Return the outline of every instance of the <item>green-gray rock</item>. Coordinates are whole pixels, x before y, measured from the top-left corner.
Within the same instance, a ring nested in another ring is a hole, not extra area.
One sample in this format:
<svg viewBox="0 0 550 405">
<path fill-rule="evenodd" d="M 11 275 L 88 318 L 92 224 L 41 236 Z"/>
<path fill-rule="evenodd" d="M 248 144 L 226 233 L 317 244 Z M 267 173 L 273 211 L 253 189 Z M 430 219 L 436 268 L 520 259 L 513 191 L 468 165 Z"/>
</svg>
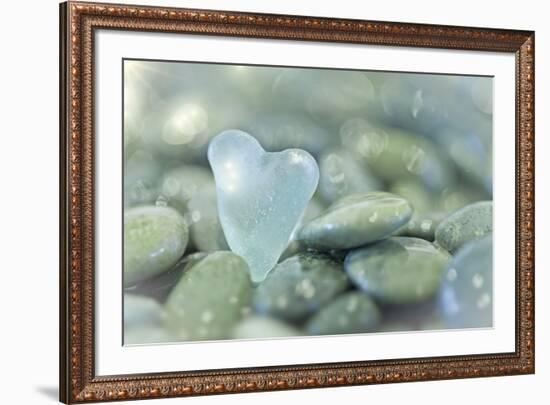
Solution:
<svg viewBox="0 0 550 405">
<path fill-rule="evenodd" d="M 395 235 L 404 236 L 417 237 L 431 242 L 434 241 L 435 235 L 435 230 L 440 223 L 445 218 L 445 214 L 436 212 L 418 214 L 415 212 L 409 222 L 397 231 Z"/>
<path fill-rule="evenodd" d="M 476 239 L 479 239 L 492 232 L 492 201 L 484 201 L 471 204 L 456 211 L 441 222 L 435 232 L 435 240 L 445 249 L 451 252 L 454 252 L 466 243 Z"/>
<path fill-rule="evenodd" d="M 378 190 L 382 188 L 381 184 L 375 176 L 364 166 L 355 161 L 351 153 L 342 147 L 338 149 L 332 149 L 326 152 L 320 157 L 319 162 L 320 177 L 319 180 L 319 190 L 320 194 L 326 202 L 330 204 L 343 197 L 351 194 L 362 193 Z"/>
<path fill-rule="evenodd" d="M 290 320 L 300 320 L 316 311 L 346 289 L 348 284 L 346 276 L 342 270 L 342 264 L 329 255 L 311 252 L 304 252 L 287 259 L 280 263 L 269 273 L 264 281 L 257 286 L 253 298 L 253 308 L 258 313 L 272 315 L 279 318 Z"/>
<path fill-rule="evenodd" d="M 173 266 L 169 270 L 151 278 L 142 281 L 133 286 L 126 288 L 125 292 L 135 295 L 147 296 L 154 299 L 159 302 L 164 303 L 166 300 L 171 290 L 177 283 L 185 270 L 209 254 L 205 252 L 197 252 L 183 257 Z"/>
<path fill-rule="evenodd" d="M 200 193 L 195 194 L 188 203 L 188 214 L 190 218 L 190 231 L 191 241 L 196 249 L 209 252 L 229 249 L 223 230 L 219 221 L 215 186 L 212 186 L 202 189 Z"/>
<path fill-rule="evenodd" d="M 381 318 L 380 312 L 376 304 L 367 294 L 360 292 L 349 292 L 337 298 L 319 311 L 307 322 L 306 327 L 307 332 L 312 335 L 340 334 L 355 333 L 362 333 L 376 330 Z"/>
<path fill-rule="evenodd" d="M 285 260 L 290 257 L 307 250 L 307 246 L 301 241 L 296 239 L 298 237 L 297 232 L 302 224 L 304 224 L 317 217 L 324 211 L 325 207 L 322 203 L 319 198 L 314 195 L 309 202 L 307 207 L 295 231 L 291 236 L 291 238 L 286 248 L 281 255 L 278 262 L 281 262 Z"/>
<path fill-rule="evenodd" d="M 153 156 L 153 155 L 145 150 L 138 149 L 125 160 L 124 165 L 124 182 L 123 186 L 124 190 L 123 194 L 124 206 L 126 208 L 143 205 L 152 204 L 156 200 L 159 195 L 159 191 L 157 185 L 159 175 L 161 170 L 159 162 Z"/>
<path fill-rule="evenodd" d="M 357 247 L 383 239 L 389 236 L 408 222 L 412 215 L 412 209 L 407 200 L 395 195 L 384 192 L 372 192 L 361 194 L 354 194 L 340 199 L 331 206 L 320 216 L 303 226 L 299 231 L 298 238 L 308 245 L 318 249 L 347 249 Z"/>
<path fill-rule="evenodd" d="M 448 264 L 445 271 L 441 288 L 440 299 L 444 322 L 447 328 L 458 328 L 491 327 L 493 322 L 493 252 L 492 233 L 481 239 L 472 241 L 462 247 Z"/>
<path fill-rule="evenodd" d="M 289 324 L 277 319 L 269 317 L 256 315 L 250 315 L 239 322 L 232 331 L 231 336 L 234 339 L 254 339 L 263 338 L 286 337 L 302 335 L 301 331 Z"/>
<path fill-rule="evenodd" d="M 452 168 L 442 157 L 442 152 L 430 141 L 426 138 L 397 128 L 377 126 L 363 119 L 351 119 L 341 127 L 340 132 L 343 145 L 351 151 L 358 160 L 367 164 L 377 177 L 387 182 L 393 182 L 406 179 L 420 181 L 432 190 L 440 191 L 454 181 L 454 173 Z"/>
<path fill-rule="evenodd" d="M 142 280 L 152 277 L 165 271 L 175 264 L 184 253 L 188 240 L 188 228 L 182 216 L 175 210 L 169 207 L 151 206 L 144 206 L 126 209 L 124 216 L 124 286 L 130 286 Z"/>
<path fill-rule="evenodd" d="M 160 190 L 162 194 L 167 200 L 169 205 L 177 209 L 180 213 L 185 214 L 188 202 L 196 195 L 205 189 L 214 185 L 214 180 L 211 172 L 203 167 L 195 165 L 182 165 L 163 174 L 161 181 Z"/>
<path fill-rule="evenodd" d="M 124 322 L 124 328 L 148 325 L 159 325 L 162 323 L 164 316 L 164 309 L 157 301 L 149 297 L 132 294 L 124 294 L 123 308 Z"/>
<path fill-rule="evenodd" d="M 421 302 L 434 296 L 439 286 L 443 270 L 449 257 L 429 243 L 423 239 L 403 237 L 392 237 L 375 244 L 351 251 L 345 259 L 345 269 L 352 282 L 359 288 L 365 291 L 382 303 L 391 304 L 409 304 Z"/>
<path fill-rule="evenodd" d="M 219 251 L 210 254 L 201 260 L 186 268 L 178 283 L 171 292 L 166 303 L 166 323 L 168 328 L 174 331 L 180 340 L 207 340 L 228 338 L 232 329 L 249 307 L 252 288 L 248 268 L 244 260 L 231 252 Z"/>
<path fill-rule="evenodd" d="M 423 213 L 430 212 L 433 208 L 433 196 L 424 184 L 417 181 L 409 180 L 399 180 L 391 185 L 389 189 L 390 192 L 406 199 L 410 203 L 413 208 L 415 213 Z"/>
</svg>

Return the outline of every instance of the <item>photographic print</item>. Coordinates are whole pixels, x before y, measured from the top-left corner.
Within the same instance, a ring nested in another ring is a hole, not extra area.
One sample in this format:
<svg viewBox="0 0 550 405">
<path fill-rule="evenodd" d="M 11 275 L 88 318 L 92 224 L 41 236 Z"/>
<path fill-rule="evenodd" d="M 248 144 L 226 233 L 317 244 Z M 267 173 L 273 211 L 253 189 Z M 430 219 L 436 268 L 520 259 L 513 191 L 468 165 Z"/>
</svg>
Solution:
<svg viewBox="0 0 550 405">
<path fill-rule="evenodd" d="M 480 76 L 169 61 L 128 59 L 122 61 L 123 88 L 123 333 L 125 345 L 244 339 L 259 339 L 480 328 L 493 327 L 493 107 L 493 77 Z"/>
<path fill-rule="evenodd" d="M 71 403 L 174 397 L 527 374 L 534 374 L 534 224 L 535 40 L 533 31 L 131 5 L 70 2 L 60 4 L 60 401 Z"/>
</svg>

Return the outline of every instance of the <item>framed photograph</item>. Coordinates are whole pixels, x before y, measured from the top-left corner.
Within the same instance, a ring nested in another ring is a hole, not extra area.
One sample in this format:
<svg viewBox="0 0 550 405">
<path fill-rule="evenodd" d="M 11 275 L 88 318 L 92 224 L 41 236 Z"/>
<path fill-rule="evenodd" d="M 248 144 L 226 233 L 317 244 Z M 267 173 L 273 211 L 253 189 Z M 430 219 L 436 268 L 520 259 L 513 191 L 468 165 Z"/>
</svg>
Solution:
<svg viewBox="0 0 550 405">
<path fill-rule="evenodd" d="M 60 6 L 60 176 L 61 190 L 60 315 L 60 400 L 67 403 L 138 399 L 534 373 L 534 32 L 296 16 L 72 2 Z"/>
</svg>

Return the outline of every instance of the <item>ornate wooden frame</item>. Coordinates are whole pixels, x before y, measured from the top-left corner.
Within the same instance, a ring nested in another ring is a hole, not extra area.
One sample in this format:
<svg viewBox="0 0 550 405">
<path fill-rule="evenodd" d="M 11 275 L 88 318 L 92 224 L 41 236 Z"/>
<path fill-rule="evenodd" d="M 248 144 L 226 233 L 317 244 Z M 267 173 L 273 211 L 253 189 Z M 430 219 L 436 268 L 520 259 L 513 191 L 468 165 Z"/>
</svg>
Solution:
<svg viewBox="0 0 550 405">
<path fill-rule="evenodd" d="M 60 219 L 60 400 L 67 403 L 166 397 L 365 384 L 521 374 L 534 372 L 534 44 L 534 32 L 309 17 L 73 2 L 60 5 Z M 322 364 L 136 375 L 96 376 L 94 370 L 94 152 L 93 54 L 94 31 L 100 28 L 130 30 L 193 33 L 232 36 L 324 41 L 506 52 L 515 54 L 516 66 L 516 338 L 515 352 L 478 355 Z"/>
</svg>

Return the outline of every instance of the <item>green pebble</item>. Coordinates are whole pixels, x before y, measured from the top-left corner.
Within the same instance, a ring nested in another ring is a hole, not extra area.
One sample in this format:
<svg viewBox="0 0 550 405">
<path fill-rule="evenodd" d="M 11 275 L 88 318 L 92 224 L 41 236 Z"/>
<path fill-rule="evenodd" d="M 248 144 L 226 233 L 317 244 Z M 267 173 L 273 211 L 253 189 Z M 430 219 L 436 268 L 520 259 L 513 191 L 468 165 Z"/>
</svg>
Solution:
<svg viewBox="0 0 550 405">
<path fill-rule="evenodd" d="M 376 330 L 381 318 L 380 312 L 376 304 L 367 294 L 360 292 L 349 292 L 339 297 L 316 313 L 306 324 L 306 329 L 310 335 L 342 334 L 370 332 Z"/>
<path fill-rule="evenodd" d="M 440 223 L 435 232 L 435 239 L 441 247 L 453 253 L 461 247 L 472 240 L 479 239 L 492 232 L 492 201 L 482 201 L 464 207 L 453 213 Z"/>
<path fill-rule="evenodd" d="M 303 226 L 299 231 L 298 239 L 310 246 L 319 249 L 348 249 L 357 247 L 383 239 L 389 236 L 408 222 L 412 215 L 413 211 L 407 200 L 393 194 L 382 192 L 371 192 L 367 193 L 350 195 L 339 200 L 331 206 L 320 216 Z"/>
<path fill-rule="evenodd" d="M 382 310 L 382 314 L 383 321 L 378 329 L 381 330 L 396 328 L 395 330 L 408 331 L 417 330 L 444 329 L 442 326 L 442 318 L 437 294 L 432 298 L 417 304 L 404 305 L 385 305 Z M 395 325 L 402 325 L 398 330 Z"/>
<path fill-rule="evenodd" d="M 135 295 L 141 295 L 153 298 L 154 299 L 159 302 L 165 302 L 171 290 L 177 283 L 186 269 L 209 254 L 205 252 L 197 252 L 183 257 L 173 266 L 169 270 L 151 278 L 142 281 L 131 287 L 125 289 L 125 292 Z"/>
<path fill-rule="evenodd" d="M 216 188 L 212 186 L 202 190 L 201 192 L 196 194 L 188 203 L 188 214 L 190 226 L 190 235 L 192 244 L 197 250 L 209 252 L 229 249 L 221 224 L 219 220 L 216 196 Z"/>
<path fill-rule="evenodd" d="M 406 199 L 410 203 L 413 208 L 415 213 L 425 213 L 430 212 L 433 208 L 433 196 L 424 184 L 417 181 L 407 180 L 399 180 L 391 185 L 389 189 L 390 192 Z"/>
<path fill-rule="evenodd" d="M 434 296 L 438 289 L 441 279 L 443 270 L 449 257 L 429 243 L 423 239 L 403 237 L 392 237 L 375 244 L 351 251 L 347 256 L 344 263 L 345 269 L 352 283 L 381 302 L 387 304 L 410 304 L 424 301 Z"/>
<path fill-rule="evenodd" d="M 256 315 L 250 315 L 239 322 L 232 331 L 231 336 L 234 339 L 252 339 L 265 338 L 286 337 L 302 335 L 301 331 L 293 326 L 284 322 L 274 318 Z"/>
<path fill-rule="evenodd" d="M 382 189 L 381 184 L 367 168 L 355 161 L 352 154 L 343 148 L 333 149 L 326 152 L 320 157 L 319 162 L 320 177 L 319 180 L 319 190 L 320 194 L 326 202 L 330 204 L 343 197 L 352 194 L 369 192 Z"/>
<path fill-rule="evenodd" d="M 246 262 L 240 257 L 228 251 L 218 251 L 210 254 L 186 268 L 178 283 L 171 292 L 166 302 L 166 325 L 171 330 L 182 340 L 208 340 L 228 338 L 234 326 L 249 309 L 252 287 Z"/>
<path fill-rule="evenodd" d="M 133 294 L 124 294 L 123 308 L 124 320 L 124 326 L 125 330 L 131 327 L 149 325 L 159 325 L 162 323 L 164 316 L 164 309 L 157 301 L 151 298 Z"/>
<path fill-rule="evenodd" d="M 492 233 L 481 239 L 470 242 L 459 249 L 445 270 L 441 288 L 440 299 L 444 322 L 447 328 L 458 328 L 491 327 L 493 322 L 493 246 Z"/>
<path fill-rule="evenodd" d="M 268 314 L 280 318 L 293 321 L 302 319 L 319 309 L 347 288 L 348 284 L 346 276 L 342 270 L 342 264 L 329 255 L 313 252 L 304 252 L 287 259 L 280 263 L 269 273 L 264 281 L 257 286 L 253 298 L 253 309 L 260 314 Z"/>
<path fill-rule="evenodd" d="M 188 202 L 196 195 L 205 189 L 214 185 L 214 180 L 211 172 L 204 167 L 193 165 L 184 165 L 170 170 L 163 175 L 161 179 L 160 191 L 167 200 L 169 205 L 177 209 L 180 213 L 185 214 Z"/>
<path fill-rule="evenodd" d="M 125 160 L 124 165 L 123 199 L 125 208 L 150 204 L 154 203 L 159 195 L 159 192 L 157 184 L 161 169 L 159 162 L 153 156 L 153 155 L 145 150 L 138 149 Z"/>
<path fill-rule="evenodd" d="M 423 182 L 430 190 L 440 191 L 454 181 L 454 172 L 447 162 L 441 157 L 441 153 L 433 143 L 426 138 L 397 128 L 377 126 L 363 119 L 353 119 L 348 121 L 341 127 L 340 132 L 343 145 L 351 151 L 358 160 L 366 164 L 379 179 L 391 183 L 404 179 Z"/>
<path fill-rule="evenodd" d="M 315 218 L 321 214 L 325 208 L 320 199 L 314 195 L 309 202 L 307 207 L 296 229 L 291 236 L 291 238 L 286 248 L 281 255 L 278 262 L 281 262 L 285 260 L 290 257 L 307 250 L 307 246 L 301 241 L 296 239 L 297 237 L 297 232 L 302 224 L 304 224 Z"/>
<path fill-rule="evenodd" d="M 124 286 L 131 286 L 142 280 L 155 276 L 167 270 L 176 263 L 183 254 L 188 243 L 188 229 L 183 217 L 175 210 L 169 207 L 151 206 L 143 206 L 125 210 L 124 218 Z"/>
<path fill-rule="evenodd" d="M 435 235 L 435 231 L 437 227 L 445 217 L 445 213 L 436 213 L 438 212 L 430 213 L 418 214 L 415 212 L 409 222 L 396 232 L 395 235 L 402 236 L 416 237 L 430 241 L 434 241 Z"/>
</svg>

